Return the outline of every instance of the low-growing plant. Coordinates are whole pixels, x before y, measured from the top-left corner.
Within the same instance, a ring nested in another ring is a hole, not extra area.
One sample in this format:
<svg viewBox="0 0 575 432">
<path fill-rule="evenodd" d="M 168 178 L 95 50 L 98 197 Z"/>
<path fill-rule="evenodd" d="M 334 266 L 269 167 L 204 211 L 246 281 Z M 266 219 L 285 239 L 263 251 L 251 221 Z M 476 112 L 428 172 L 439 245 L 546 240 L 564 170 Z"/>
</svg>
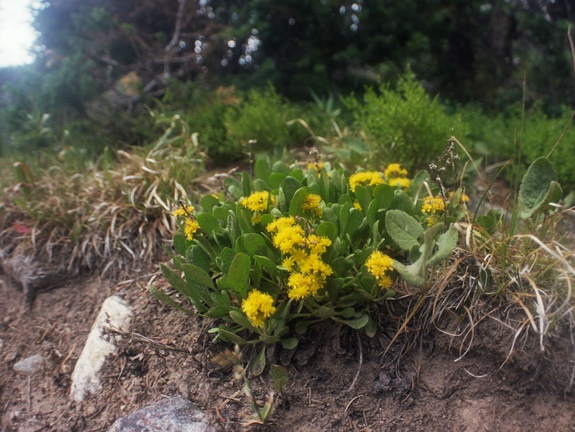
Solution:
<svg viewBox="0 0 575 432">
<path fill-rule="evenodd" d="M 296 348 L 299 335 L 306 333 L 308 327 L 324 320 L 332 320 L 374 336 L 378 327 L 373 315 L 379 304 L 395 297 L 397 292 L 424 292 L 428 289 L 430 269 L 440 265 L 456 247 L 458 235 L 453 223 L 464 214 L 461 190 L 451 196 L 443 196 L 428 182 L 429 174 L 423 170 L 411 179 L 399 164 L 391 163 L 384 172 L 368 171 L 348 175 L 341 166 L 313 162 L 306 169 L 277 162 L 272 165 L 262 158 L 255 163 L 253 179 L 246 172 L 238 179 L 228 177 L 223 180 L 224 189 L 217 195 L 206 195 L 201 198 L 198 209 L 183 203 L 174 211 L 181 228 L 174 238 L 173 268 L 161 265 L 163 274 L 173 288 L 191 302 L 191 306 L 179 304 L 167 294 L 150 286 L 151 293 L 179 309 L 220 320 L 210 332 L 221 340 L 238 344 L 264 344 L 254 364 L 265 364 L 265 344 L 279 343 L 286 349 Z"/>
</svg>

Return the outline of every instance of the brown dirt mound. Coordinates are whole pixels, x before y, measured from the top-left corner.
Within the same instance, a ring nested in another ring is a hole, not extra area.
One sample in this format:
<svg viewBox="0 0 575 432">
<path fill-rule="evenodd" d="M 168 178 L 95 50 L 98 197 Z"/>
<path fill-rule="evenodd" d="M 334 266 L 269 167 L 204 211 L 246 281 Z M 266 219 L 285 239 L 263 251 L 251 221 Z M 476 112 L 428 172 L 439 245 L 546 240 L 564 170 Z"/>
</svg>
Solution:
<svg viewBox="0 0 575 432">
<path fill-rule="evenodd" d="M 165 307 L 148 294 L 143 281 L 129 281 L 116 284 L 92 278 L 69 280 L 63 288 L 39 294 L 30 312 L 22 314 L 22 294 L 3 283 L 0 293 L 0 428 L 3 432 L 60 431 L 106 431 L 116 419 L 166 396 L 180 394 L 200 407 L 221 431 L 240 431 L 251 412 L 250 405 L 230 367 L 218 364 L 212 360 L 229 346 L 212 341 L 207 331 L 211 323 Z M 472 346 L 461 359 L 470 342 L 435 331 L 422 338 L 400 338 L 383 358 L 383 352 L 396 332 L 392 323 L 374 339 L 361 337 L 346 328 L 329 325 L 314 330 L 303 340 L 295 353 L 276 351 L 269 355 L 271 361 L 289 363 L 290 379 L 283 394 L 275 396 L 274 411 L 267 424 L 252 429 L 289 432 L 325 431 L 575 431 L 573 384 L 575 363 L 573 335 L 557 328 L 541 354 L 538 338 L 525 332 L 515 342 L 513 355 L 506 361 L 515 333 L 495 320 L 487 319 L 476 327 Z M 70 376 L 101 303 L 108 295 L 122 294 L 135 309 L 131 331 L 122 338 L 118 357 L 109 359 L 103 373 L 102 391 L 79 405 L 69 401 Z M 29 379 L 13 372 L 14 362 L 39 353 L 46 359 L 43 371 Z M 272 391 L 271 379 L 265 374 L 251 380 L 257 399 L 263 403 Z M 252 352 L 246 351 L 243 358 L 248 360 Z"/>
</svg>

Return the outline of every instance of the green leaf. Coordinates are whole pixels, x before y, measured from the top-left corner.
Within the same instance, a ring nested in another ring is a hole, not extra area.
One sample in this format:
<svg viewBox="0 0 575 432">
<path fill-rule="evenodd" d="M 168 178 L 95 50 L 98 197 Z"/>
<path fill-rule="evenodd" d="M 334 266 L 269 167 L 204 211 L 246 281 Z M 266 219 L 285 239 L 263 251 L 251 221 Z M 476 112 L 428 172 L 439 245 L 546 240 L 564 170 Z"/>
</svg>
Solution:
<svg viewBox="0 0 575 432">
<path fill-rule="evenodd" d="M 182 264 L 182 270 L 184 271 L 187 280 L 192 282 L 197 283 L 210 288 L 215 289 L 213 282 L 210 276 L 204 269 L 192 264 Z"/>
<path fill-rule="evenodd" d="M 155 297 L 169 306 L 181 311 L 192 314 L 194 314 L 194 312 L 181 306 L 180 304 L 175 301 L 168 295 L 162 291 L 148 284 L 147 288 L 150 293 Z"/>
<path fill-rule="evenodd" d="M 283 181 L 285 180 L 286 176 L 285 174 L 274 172 L 269 177 L 269 186 L 273 189 L 279 188 Z"/>
<path fill-rule="evenodd" d="M 270 178 L 271 173 L 271 169 L 269 164 L 267 160 L 262 158 L 256 160 L 254 167 L 254 174 L 256 178 L 263 180 L 266 182 L 268 182 Z"/>
<path fill-rule="evenodd" d="M 164 277 L 173 288 L 180 293 L 187 297 L 189 296 L 189 288 L 185 281 L 178 275 L 172 270 L 163 264 L 160 264 L 161 271 Z"/>
<path fill-rule="evenodd" d="M 220 204 L 219 200 L 210 194 L 207 194 L 202 197 L 200 201 L 200 204 L 203 210 L 207 213 L 211 213 L 214 207 L 219 205 Z"/>
<path fill-rule="evenodd" d="M 242 298 L 246 297 L 249 287 L 249 276 L 251 265 L 251 261 L 249 256 L 243 253 L 237 253 L 233 259 L 227 273 L 219 280 L 219 286 L 224 289 L 230 289 L 237 293 Z"/>
<path fill-rule="evenodd" d="M 192 244 L 185 252 L 185 256 L 187 261 L 192 264 L 197 266 L 203 269 L 209 269 L 211 265 L 211 261 L 210 258 L 204 250 L 198 244 Z"/>
<path fill-rule="evenodd" d="M 289 374 L 288 369 L 284 367 L 279 365 L 270 365 L 270 374 L 272 378 L 273 382 L 273 386 L 276 391 L 282 394 L 288 382 L 289 378 Z M 284 346 L 284 348 L 289 349 L 293 348 L 288 348 Z M 283 340 L 282 343 L 283 346 Z"/>
<path fill-rule="evenodd" d="M 317 228 L 315 233 L 319 236 L 326 237 L 333 241 L 338 237 L 338 229 L 336 224 L 332 222 L 322 222 Z"/>
<path fill-rule="evenodd" d="M 302 187 L 295 192 L 291 200 L 289 207 L 289 212 L 290 216 L 296 216 L 307 217 L 303 209 L 302 210 L 302 205 L 304 202 L 306 196 L 310 194 L 310 191 L 308 187 Z"/>
<path fill-rule="evenodd" d="M 437 241 L 437 250 L 432 257 L 428 259 L 426 265 L 431 266 L 436 265 L 446 259 L 450 256 L 457 245 L 458 237 L 458 233 L 452 224 L 449 229 L 444 233 L 440 235 Z"/>
<path fill-rule="evenodd" d="M 243 235 L 244 243 L 244 247 L 246 251 L 250 256 L 256 255 L 262 255 L 266 253 L 267 247 L 266 242 L 262 235 L 257 233 L 249 233 Z"/>
<path fill-rule="evenodd" d="M 357 185 L 355 191 L 355 195 L 363 211 L 367 211 L 368 208 L 372 200 L 372 199 L 371 195 L 369 191 L 366 187 L 359 185 Z"/>
<path fill-rule="evenodd" d="M 364 328 L 364 330 L 367 336 L 371 338 L 375 336 L 377 331 L 377 324 L 370 316 L 368 322 Z"/>
<path fill-rule="evenodd" d="M 252 331 L 256 331 L 257 329 L 253 326 L 249 320 L 243 313 L 238 310 L 233 309 L 228 312 L 229 315 L 235 323 L 239 325 Z"/>
<path fill-rule="evenodd" d="M 369 321 L 369 317 L 367 314 L 359 317 L 355 319 L 349 320 L 341 320 L 340 322 L 344 323 L 352 328 L 357 330 L 362 328 L 366 326 Z"/>
<path fill-rule="evenodd" d="M 519 191 L 519 197 L 520 217 L 524 219 L 529 218 L 539 211 L 545 210 L 546 206 L 551 202 L 556 202 L 560 200 L 562 193 L 561 187 L 557 181 L 557 175 L 551 163 L 547 158 L 542 157 L 535 160 L 528 169 L 522 180 Z"/>
<path fill-rule="evenodd" d="M 420 246 L 419 238 L 423 235 L 424 230 L 420 223 L 408 214 L 400 210 L 391 210 L 386 213 L 385 224 L 387 232 L 395 243 L 404 251 L 409 251 L 414 246 Z"/>
<path fill-rule="evenodd" d="M 218 219 L 211 214 L 204 213 L 197 216 L 197 221 L 201 228 L 206 234 L 211 235 L 214 233 L 218 233 L 223 230 L 219 224 Z"/>
<path fill-rule="evenodd" d="M 242 189 L 243 195 L 244 197 L 248 197 L 252 192 L 252 186 L 250 176 L 247 172 L 242 172 L 240 177 L 241 179 Z"/>
<path fill-rule="evenodd" d="M 282 190 L 286 205 L 289 207 L 293 197 L 297 190 L 302 187 L 302 183 L 293 177 L 289 176 L 284 179 L 284 180 L 281 186 L 281 190 Z"/>
<path fill-rule="evenodd" d="M 273 280 L 277 279 L 279 276 L 279 272 L 276 265 L 272 260 L 265 256 L 255 255 L 253 257 L 254 260 L 263 266 Z"/>
<path fill-rule="evenodd" d="M 217 328 L 217 332 L 219 336 L 224 342 L 228 342 L 233 343 L 240 345 L 246 344 L 247 341 L 243 338 L 239 336 L 229 329 L 225 327 L 222 326 Z"/>
<path fill-rule="evenodd" d="M 251 365 L 251 371 L 254 376 L 258 376 L 262 374 L 264 372 L 266 364 L 266 345 L 263 345 L 261 350 L 260 351 L 254 359 Z"/>
<path fill-rule="evenodd" d="M 186 252 L 186 244 L 187 246 L 186 236 L 182 233 L 178 233 L 174 235 L 173 242 L 175 251 L 179 254 L 183 256 Z"/>
</svg>

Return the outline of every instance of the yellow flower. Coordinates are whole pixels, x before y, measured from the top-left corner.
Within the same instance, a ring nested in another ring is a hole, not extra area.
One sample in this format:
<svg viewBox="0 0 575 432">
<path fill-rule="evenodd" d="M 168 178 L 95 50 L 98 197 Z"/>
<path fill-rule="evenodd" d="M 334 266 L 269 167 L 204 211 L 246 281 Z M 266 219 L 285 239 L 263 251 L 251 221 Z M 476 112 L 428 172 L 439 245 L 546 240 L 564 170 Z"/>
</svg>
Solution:
<svg viewBox="0 0 575 432">
<path fill-rule="evenodd" d="M 263 327 L 265 320 L 269 318 L 276 311 L 276 307 L 273 304 L 274 301 L 271 295 L 262 292 L 254 288 L 248 295 L 247 298 L 242 301 L 242 310 L 253 326 L 258 327 Z"/>
<path fill-rule="evenodd" d="M 402 177 L 398 178 L 393 178 L 387 181 L 390 186 L 401 186 L 399 187 L 405 188 L 409 187 L 411 183 L 411 180 L 407 178 Z"/>
<path fill-rule="evenodd" d="M 268 191 L 260 191 L 253 193 L 247 197 L 241 199 L 240 203 L 245 207 L 253 211 L 258 212 L 265 212 L 270 204 L 275 205 L 275 197 L 271 196 Z"/>
<path fill-rule="evenodd" d="M 397 163 L 393 163 L 388 165 L 384 172 L 384 176 L 389 179 L 394 178 L 400 177 L 404 177 L 408 174 L 406 169 L 401 168 L 401 165 Z"/>
<path fill-rule="evenodd" d="M 333 269 L 329 265 L 322 261 L 319 255 L 312 254 L 305 257 L 305 258 L 298 262 L 298 266 L 303 274 L 316 276 L 318 280 L 324 283 L 326 278 L 332 274 L 333 274 Z"/>
<path fill-rule="evenodd" d="M 359 202 L 355 201 L 353 204 L 353 207 L 361 212 L 362 208 Z"/>
<path fill-rule="evenodd" d="M 393 261 L 388 255 L 384 254 L 380 251 L 376 250 L 370 255 L 365 264 L 369 272 L 379 280 L 383 278 L 386 274 L 388 272 L 393 270 Z"/>
<path fill-rule="evenodd" d="M 468 202 L 470 201 L 470 197 L 464 193 L 461 193 L 459 200 L 459 203 L 463 204 Z M 449 191 L 449 200 L 453 200 L 454 196 L 455 196 L 455 192 L 451 191 L 450 193 Z"/>
<path fill-rule="evenodd" d="M 306 244 L 309 249 L 311 254 L 315 254 L 319 255 L 323 254 L 332 243 L 332 242 L 329 238 L 315 235 L 316 234 L 310 234 L 306 240 Z"/>
<path fill-rule="evenodd" d="M 307 164 L 307 169 L 312 169 L 316 171 L 318 171 L 325 167 L 325 163 L 323 162 L 310 162 L 308 163 Z"/>
<path fill-rule="evenodd" d="M 301 273 L 292 273 L 288 279 L 288 285 L 290 288 L 288 291 L 288 297 L 297 301 L 316 294 L 318 290 L 322 288 L 324 282 L 314 275 L 305 275 Z"/>
<path fill-rule="evenodd" d="M 302 210 L 312 213 L 316 216 L 321 217 L 324 211 L 320 208 L 321 198 L 318 194 L 308 194 L 304 199 L 302 206 Z"/>
<path fill-rule="evenodd" d="M 445 209 L 445 203 L 441 197 L 436 197 L 428 196 L 424 198 L 422 209 L 422 213 L 432 214 L 444 211 Z"/>
<path fill-rule="evenodd" d="M 301 246 L 305 243 L 304 231 L 302 227 L 298 225 L 283 228 L 276 233 L 273 237 L 273 242 L 274 246 L 278 248 L 282 253 L 292 253 L 293 250 L 299 246 Z"/>
<path fill-rule="evenodd" d="M 296 223 L 294 216 L 289 216 L 287 217 L 281 217 L 270 223 L 266 226 L 266 230 L 271 233 L 273 233 L 281 230 L 287 227 L 291 227 L 297 224 Z"/>
<path fill-rule="evenodd" d="M 199 228 L 199 226 L 198 222 L 194 219 L 188 217 L 185 221 L 184 229 L 184 233 L 186 237 L 189 241 L 193 240 L 193 237 L 195 233 Z"/>
<path fill-rule="evenodd" d="M 349 179 L 349 183 L 351 191 L 354 192 L 358 184 L 359 185 L 366 185 L 375 186 L 384 183 L 384 179 L 383 178 L 382 173 L 373 171 L 369 171 L 365 172 L 362 172 L 351 175 Z"/>
<path fill-rule="evenodd" d="M 289 257 L 289 256 L 285 258 L 284 259 L 282 262 L 282 266 L 286 268 L 290 272 L 293 268 L 295 264 L 295 261 L 293 257 Z"/>
<path fill-rule="evenodd" d="M 389 272 L 393 271 L 393 260 L 387 255 L 379 251 L 374 251 L 367 260 L 365 264 L 369 272 L 375 277 L 378 284 L 382 289 L 387 290 L 393 285 L 393 279 L 390 277 Z"/>
<path fill-rule="evenodd" d="M 191 215 L 194 211 L 194 207 L 192 206 L 180 206 L 173 211 L 173 215 L 177 217 L 187 216 Z"/>
</svg>

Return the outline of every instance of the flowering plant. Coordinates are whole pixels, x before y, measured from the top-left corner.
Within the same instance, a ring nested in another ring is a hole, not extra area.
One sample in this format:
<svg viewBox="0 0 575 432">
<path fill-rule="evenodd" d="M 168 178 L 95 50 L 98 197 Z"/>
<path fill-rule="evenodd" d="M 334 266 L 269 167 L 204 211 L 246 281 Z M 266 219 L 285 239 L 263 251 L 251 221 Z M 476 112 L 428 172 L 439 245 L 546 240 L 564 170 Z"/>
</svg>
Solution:
<svg viewBox="0 0 575 432">
<path fill-rule="evenodd" d="M 450 196 L 443 196 L 429 181 L 429 174 L 423 170 L 411 180 L 398 164 L 391 164 L 382 172 L 368 171 L 348 175 L 341 166 L 313 163 L 306 169 L 278 162 L 272 165 L 260 158 L 254 165 L 254 178 L 244 172 L 239 179 L 226 177 L 219 195 L 206 195 L 200 199 L 198 211 L 184 204 L 173 212 L 180 222 L 180 229 L 174 238 L 173 269 L 162 264 L 163 275 L 172 286 L 193 303 L 193 309 L 187 309 L 159 290 L 150 288 L 155 295 L 174 306 L 201 315 L 220 319 L 220 324 L 211 330 L 222 340 L 240 344 L 280 343 L 286 348 L 293 348 L 310 325 L 328 319 L 344 324 L 373 336 L 378 328 L 373 317 L 376 304 L 390 299 L 410 285 L 425 291 L 431 266 L 436 266 L 449 257 L 457 243 L 458 235 L 453 223 L 465 213 L 461 189 Z"/>
</svg>

